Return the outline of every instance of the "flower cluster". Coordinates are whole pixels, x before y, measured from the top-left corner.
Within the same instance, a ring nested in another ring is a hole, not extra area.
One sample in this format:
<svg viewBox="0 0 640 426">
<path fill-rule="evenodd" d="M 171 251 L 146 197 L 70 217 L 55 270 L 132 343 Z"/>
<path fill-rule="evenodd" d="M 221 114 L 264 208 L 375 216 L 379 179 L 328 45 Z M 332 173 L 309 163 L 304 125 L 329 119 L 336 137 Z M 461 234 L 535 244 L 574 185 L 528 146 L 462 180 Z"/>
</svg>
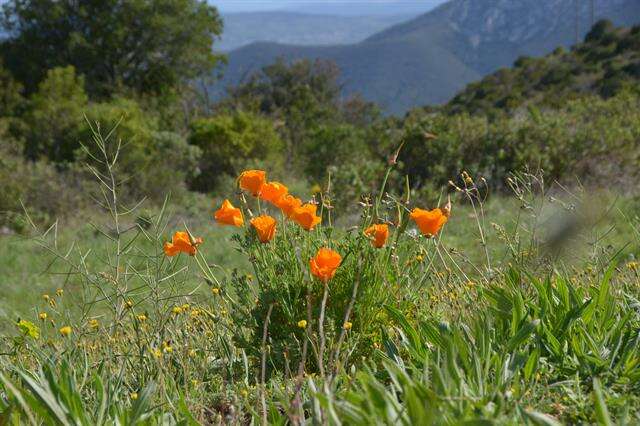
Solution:
<svg viewBox="0 0 640 426">
<path fill-rule="evenodd" d="M 317 215 L 317 205 L 313 203 L 305 203 L 300 199 L 289 193 L 287 186 L 280 182 L 267 180 L 267 172 L 260 170 L 246 170 L 239 175 L 237 182 L 239 188 L 260 200 L 264 201 L 281 210 L 283 217 L 296 223 L 309 232 L 321 223 L 321 217 Z M 451 209 L 450 201 L 445 207 L 428 210 L 415 208 L 410 212 L 410 216 L 425 237 L 435 237 L 448 220 Z M 311 273 L 321 281 L 327 283 L 335 274 L 342 261 L 340 254 L 326 247 L 320 249 L 309 262 Z M 175 232 L 171 242 L 165 242 L 164 251 L 167 256 L 174 256 L 179 253 L 185 253 L 194 256 L 203 240 L 192 236 L 188 231 Z M 276 236 L 277 220 L 268 214 L 260 214 L 249 221 L 251 227 L 260 242 L 265 244 L 270 242 Z M 230 200 L 225 199 L 220 207 L 214 214 L 215 221 L 221 225 L 240 227 L 245 225 L 243 209 L 233 206 Z M 389 237 L 389 225 L 385 223 L 375 223 L 364 229 L 364 234 L 375 248 L 384 248 Z"/>
</svg>

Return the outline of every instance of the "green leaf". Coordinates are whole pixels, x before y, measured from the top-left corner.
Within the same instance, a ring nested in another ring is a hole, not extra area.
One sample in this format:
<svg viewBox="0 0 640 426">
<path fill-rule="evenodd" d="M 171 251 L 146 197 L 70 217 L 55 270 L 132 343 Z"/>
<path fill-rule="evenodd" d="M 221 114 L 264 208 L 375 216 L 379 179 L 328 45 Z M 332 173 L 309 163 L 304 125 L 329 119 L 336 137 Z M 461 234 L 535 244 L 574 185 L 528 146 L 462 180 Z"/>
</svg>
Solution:
<svg viewBox="0 0 640 426">
<path fill-rule="evenodd" d="M 511 352 L 513 350 L 527 339 L 536 329 L 540 325 L 540 320 L 536 319 L 527 323 L 521 327 L 518 331 L 507 343 L 507 351 Z"/>
<path fill-rule="evenodd" d="M 596 417 L 599 423 L 606 426 L 613 426 L 613 423 L 606 405 L 600 382 L 598 378 L 593 378 L 594 403 L 595 402 Z"/>
</svg>

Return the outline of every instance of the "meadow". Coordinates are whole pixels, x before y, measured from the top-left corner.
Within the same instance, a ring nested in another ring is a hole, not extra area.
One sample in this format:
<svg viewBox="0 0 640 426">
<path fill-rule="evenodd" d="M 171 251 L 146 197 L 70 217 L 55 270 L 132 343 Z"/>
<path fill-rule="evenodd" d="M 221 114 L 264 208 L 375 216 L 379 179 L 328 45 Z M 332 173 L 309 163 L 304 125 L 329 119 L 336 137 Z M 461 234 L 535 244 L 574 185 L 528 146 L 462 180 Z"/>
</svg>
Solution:
<svg viewBox="0 0 640 426">
<path fill-rule="evenodd" d="M 203 0 L 116 0 L 95 2 L 7 0 L 2 4 L 0 52 L 0 425 L 33 425 L 458 424 L 640 424 L 640 203 L 637 187 L 640 158 L 640 27 L 616 27 L 606 19 L 595 23 L 583 42 L 536 59 L 524 57 L 472 84 L 444 105 L 418 105 L 400 117 L 357 94 L 345 95 L 338 66 L 327 60 L 275 61 L 215 98 L 226 59 L 214 49 L 225 26 L 215 6 Z M 398 81 L 405 95 L 412 95 L 411 81 Z"/>
<path fill-rule="evenodd" d="M 508 182 L 513 194 L 491 195 L 484 181 L 464 173 L 451 182 L 452 194 L 427 207 L 412 200 L 410 191 L 396 194 L 384 186 L 363 197 L 356 213 L 340 216 L 331 203 L 334 188 L 329 185 L 299 200 L 262 171 L 246 170 L 229 190 L 228 203 L 197 196 L 188 206 L 167 202 L 160 206 L 120 206 L 109 143 L 97 136 L 103 167 L 92 169 L 101 186 L 103 213 L 40 227 L 33 222 L 29 238 L 3 237 L 1 271 L 10 286 L 0 302 L 4 313 L 1 380 L 3 421 L 8 424 L 286 424 L 484 424 L 637 423 L 640 370 L 639 336 L 638 221 L 635 200 L 548 184 L 536 173 L 513 174 Z"/>
</svg>

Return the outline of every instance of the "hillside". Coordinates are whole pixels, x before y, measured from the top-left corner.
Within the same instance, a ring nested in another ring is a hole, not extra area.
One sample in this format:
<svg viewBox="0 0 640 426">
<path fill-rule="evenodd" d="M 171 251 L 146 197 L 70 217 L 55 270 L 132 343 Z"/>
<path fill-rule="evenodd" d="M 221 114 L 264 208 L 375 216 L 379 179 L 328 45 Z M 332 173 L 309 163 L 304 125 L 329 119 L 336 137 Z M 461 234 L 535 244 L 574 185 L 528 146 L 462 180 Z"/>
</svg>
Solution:
<svg viewBox="0 0 640 426">
<path fill-rule="evenodd" d="M 513 63 L 521 55 L 539 56 L 549 52 L 558 46 L 569 46 L 575 42 L 575 28 L 573 3 L 562 0 L 526 0 L 515 2 L 504 0 L 489 0 L 481 2 L 469 0 L 452 0 L 437 8 L 408 22 L 394 26 L 356 44 L 345 46 L 306 46 L 271 43 L 256 43 L 230 52 L 224 79 L 216 85 L 218 96 L 227 86 L 236 84 L 280 56 L 290 60 L 305 58 L 322 58 L 335 61 L 343 72 L 342 81 L 345 94 L 360 92 L 367 99 L 380 103 L 388 113 L 401 113 L 419 105 L 444 103 L 467 84 L 489 73 Z M 640 21 L 640 3 L 636 0 L 609 0 L 596 3 L 595 18 L 608 18 L 618 25 L 631 25 Z M 588 31 L 590 22 L 589 5 L 585 1 L 581 6 L 579 28 L 581 37 Z"/>
<path fill-rule="evenodd" d="M 640 83 L 640 26 L 636 26 L 631 29 L 616 28 L 608 21 L 600 21 L 586 37 L 585 41 L 569 51 L 558 47 L 553 53 L 541 58 L 522 57 L 515 62 L 513 68 L 500 70 L 475 83 L 469 85 L 446 105 L 444 109 L 450 113 L 465 112 L 485 112 L 496 109 L 509 112 L 531 103 L 553 107 L 558 107 L 568 100 L 586 94 L 596 94 L 605 98 L 613 96 L 626 87 L 637 87 Z"/>
<path fill-rule="evenodd" d="M 229 13 L 223 14 L 224 24 L 224 32 L 220 41 L 215 44 L 215 49 L 223 51 L 230 51 L 258 41 L 265 41 L 285 44 L 314 45 L 351 44 L 360 42 L 372 35 L 386 28 L 409 19 L 413 16 L 405 14 L 361 16 L 345 16 L 274 11 L 261 12 Z"/>
</svg>

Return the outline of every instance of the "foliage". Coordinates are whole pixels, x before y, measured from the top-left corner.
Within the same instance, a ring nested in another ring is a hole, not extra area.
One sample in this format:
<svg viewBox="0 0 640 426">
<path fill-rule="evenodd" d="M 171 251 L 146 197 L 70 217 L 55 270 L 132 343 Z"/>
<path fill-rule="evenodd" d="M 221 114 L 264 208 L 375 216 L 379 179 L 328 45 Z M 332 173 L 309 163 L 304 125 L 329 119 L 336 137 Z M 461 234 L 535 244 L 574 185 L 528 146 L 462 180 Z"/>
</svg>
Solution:
<svg viewBox="0 0 640 426">
<path fill-rule="evenodd" d="M 83 197 L 82 192 L 88 189 L 89 185 L 75 170 L 59 171 L 51 164 L 44 160 L 39 160 L 34 162 L 26 160 L 21 155 L 20 146 L 3 135 L 0 139 L 0 180 L 2 188 L 0 192 L 0 226 L 7 226 L 11 229 L 20 232 L 29 231 L 29 220 L 42 224 L 50 224 L 58 218 L 68 214 L 68 206 L 73 205 L 77 212 L 88 207 L 87 199 Z M 24 215 L 24 208 L 28 208 L 30 217 L 26 219 Z"/>
<path fill-rule="evenodd" d="M 258 158 L 272 164 L 277 162 L 282 153 L 283 144 L 275 130 L 271 121 L 255 114 L 243 112 L 220 114 L 213 117 L 197 119 L 191 123 L 189 142 L 192 146 L 198 147 L 202 153 L 199 163 L 199 175 L 191 182 L 194 189 L 205 192 L 209 192 L 215 188 L 221 175 L 237 176 L 240 172 L 239 167 L 243 161 Z"/>
<path fill-rule="evenodd" d="M 29 92 L 34 92 L 50 68 L 72 66 L 86 79 L 88 92 L 92 97 L 109 95 L 121 85 L 140 93 L 156 93 L 175 86 L 187 79 L 198 77 L 211 71 L 219 59 L 211 50 L 211 41 L 221 33 L 222 23 L 216 9 L 199 0 L 117 0 L 78 2 L 70 0 L 60 1 L 11 0 L 5 3 L 2 25 L 9 35 L 2 43 L 0 51 L 5 64 Z"/>
<path fill-rule="evenodd" d="M 596 97 L 588 97 L 566 102 L 563 107 L 551 110 L 538 108 L 534 106 L 516 116 L 490 117 L 464 114 L 448 115 L 416 111 L 399 124 L 404 145 L 400 157 L 403 172 L 409 175 L 412 185 L 416 187 L 431 186 L 436 189 L 447 184 L 449 177 L 466 170 L 483 177 L 495 188 L 504 187 L 506 179 L 513 170 L 542 169 L 548 178 L 571 181 L 578 175 L 588 184 L 596 186 L 603 183 L 621 182 L 626 178 L 634 176 L 638 163 L 637 143 L 640 138 L 637 116 L 639 97 L 632 92 L 625 92 L 606 100 Z"/>
<path fill-rule="evenodd" d="M 435 239 L 419 235 L 409 222 L 408 207 L 417 204 L 406 191 L 400 199 L 384 195 L 363 205 L 354 227 L 334 227 L 326 193 L 319 194 L 323 224 L 308 233 L 286 218 L 278 219 L 275 239 L 262 244 L 247 222 L 229 241 L 209 240 L 192 244 L 210 222 L 169 222 L 165 203 L 141 224 L 138 211 L 119 205 L 118 142 L 97 132 L 91 152 L 104 198 L 99 202 L 111 221 L 93 224 L 104 254 L 91 253 L 82 235 L 69 248 L 59 243 L 57 226 L 42 231 L 34 240 L 48 253 L 50 271 L 62 273 L 59 290 L 45 294 L 30 316 L 16 323 L 1 344 L 0 412 L 7 423 L 110 424 L 114 423 L 187 424 L 267 422 L 376 424 L 457 423 L 462 421 L 505 424 L 538 423 L 634 422 L 638 419 L 640 375 L 639 320 L 637 312 L 640 267 L 636 261 L 621 263 L 621 250 L 607 245 L 595 226 L 561 232 L 566 240 L 581 241 L 589 253 L 584 259 L 568 261 L 547 254 L 548 234 L 536 228 L 551 221 L 541 214 L 554 200 L 541 178 L 527 174 L 510 176 L 520 216 L 491 226 L 499 231 L 489 250 L 482 185 L 465 173 L 455 198 L 452 219 Z M 319 248 L 328 246 L 343 257 L 334 277 L 324 283 L 311 275 L 309 261 Z M 223 245 L 237 250 L 253 269 L 234 269 L 212 264 L 208 250 Z M 165 256 L 161 245 L 175 229 L 187 229 L 192 255 Z M 374 248 L 362 231 L 372 223 L 388 223 L 393 231 L 383 248 Z M 236 200 L 247 221 L 254 211 L 273 214 L 274 208 L 242 194 Z M 477 230 L 463 232 L 467 246 L 481 252 L 473 261 L 461 247 L 453 247 L 448 229 L 459 226 Z M 593 201 L 558 212 L 576 219 L 597 213 Z M 475 219 L 457 209 L 464 203 L 472 205 Z M 575 257 L 580 251 L 572 246 L 565 250 Z M 625 224 L 637 232 L 637 220 Z M 636 235 L 631 242 L 638 251 Z"/>
<path fill-rule="evenodd" d="M 84 78 L 77 75 L 72 65 L 67 67 L 50 69 L 45 78 L 39 85 L 37 90 L 29 100 L 29 108 L 23 119 L 26 127 L 26 154 L 29 159 L 46 158 L 56 162 L 71 162 L 74 158 L 74 152 L 79 146 L 76 138 L 83 121 L 83 114 L 87 107 L 88 98 L 84 90 Z"/>
</svg>

